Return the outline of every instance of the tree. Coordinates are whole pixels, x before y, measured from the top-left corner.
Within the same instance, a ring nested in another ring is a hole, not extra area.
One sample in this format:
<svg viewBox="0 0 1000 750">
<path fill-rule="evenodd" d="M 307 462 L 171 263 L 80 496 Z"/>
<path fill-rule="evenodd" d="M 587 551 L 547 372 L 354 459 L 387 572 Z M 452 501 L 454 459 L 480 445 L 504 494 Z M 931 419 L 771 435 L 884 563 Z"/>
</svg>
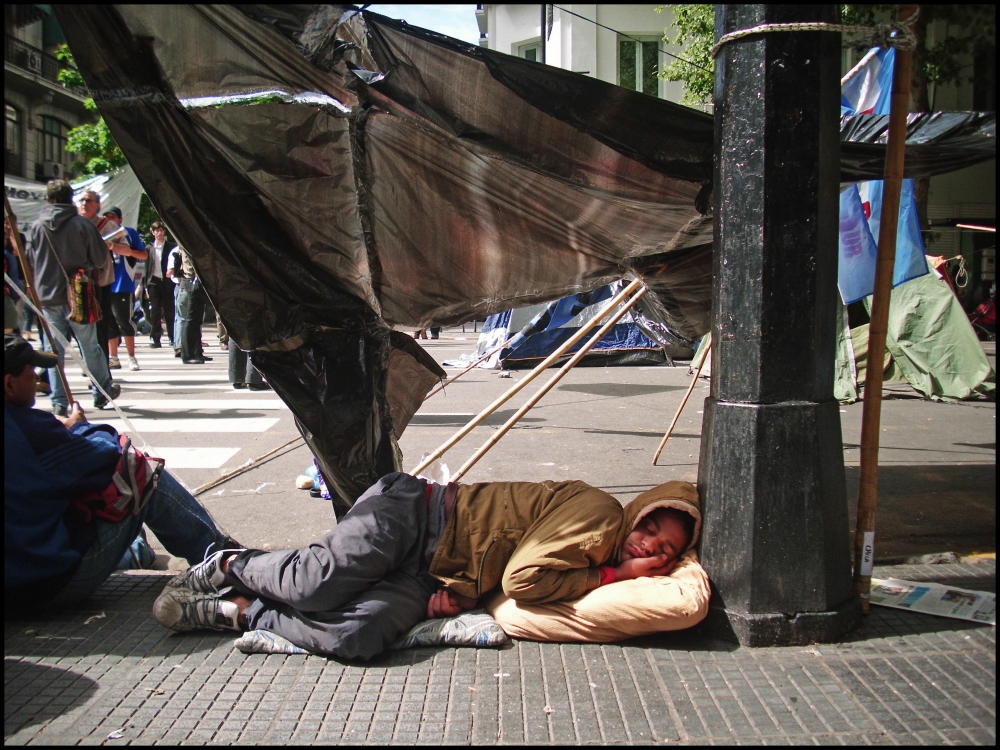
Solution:
<svg viewBox="0 0 1000 750">
<path fill-rule="evenodd" d="M 85 108 L 98 115 L 96 123 L 85 123 L 70 129 L 67 135 L 66 151 L 78 155 L 74 165 L 82 178 L 105 173 L 127 165 L 127 161 L 114 139 L 104 119 L 99 113 L 92 97 L 86 97 Z M 62 66 L 58 74 L 58 80 L 66 88 L 86 91 L 86 85 L 76 66 L 71 52 L 65 43 L 58 47 L 56 55 Z M 149 227 L 151 223 L 160 219 L 159 215 L 144 192 L 140 201 L 140 210 L 137 228 L 147 244 L 153 241 Z"/>
<path fill-rule="evenodd" d="M 663 80 L 684 82 L 683 104 L 704 105 L 712 102 L 714 85 L 714 61 L 711 55 L 711 50 L 714 43 L 714 5 L 681 4 L 672 6 L 675 18 L 672 26 L 678 30 L 673 42 L 683 47 L 683 59 L 674 59 L 659 75 Z M 665 28 L 663 39 L 665 43 L 672 43 Z M 667 6 L 657 6 L 656 12 L 661 14 Z"/>
<path fill-rule="evenodd" d="M 939 87 L 951 84 L 975 83 L 977 91 L 990 92 L 995 91 L 995 54 L 996 18 L 994 5 L 921 5 L 919 17 L 914 27 L 917 43 L 914 53 L 910 110 L 916 112 L 934 112 Z M 687 61 L 675 60 L 659 74 L 666 80 L 683 82 L 685 90 L 682 104 L 706 104 L 712 101 L 714 81 L 714 62 L 710 56 L 714 40 L 714 5 L 675 5 L 673 26 L 678 32 L 673 42 L 684 46 L 683 58 Z M 896 4 L 842 5 L 842 22 L 853 25 L 871 26 L 896 19 Z M 929 178 L 915 180 L 915 194 L 921 225 L 926 230 Z M 928 37 L 928 27 L 935 22 L 935 35 Z M 663 39 L 667 44 L 671 41 L 665 28 Z M 992 95 L 985 106 L 995 107 Z M 655 9 L 661 13 L 666 5 Z"/>
<path fill-rule="evenodd" d="M 85 107 L 90 111 L 98 114 L 96 123 L 85 123 L 71 129 L 67 135 L 66 150 L 78 156 L 74 165 L 82 177 L 106 173 L 127 164 L 126 160 L 114 139 L 103 118 L 98 112 L 92 97 L 86 97 Z M 58 80 L 64 87 L 72 89 L 85 89 L 85 83 L 74 63 L 73 57 L 66 43 L 58 47 L 56 55 L 63 65 L 58 74 Z"/>
</svg>

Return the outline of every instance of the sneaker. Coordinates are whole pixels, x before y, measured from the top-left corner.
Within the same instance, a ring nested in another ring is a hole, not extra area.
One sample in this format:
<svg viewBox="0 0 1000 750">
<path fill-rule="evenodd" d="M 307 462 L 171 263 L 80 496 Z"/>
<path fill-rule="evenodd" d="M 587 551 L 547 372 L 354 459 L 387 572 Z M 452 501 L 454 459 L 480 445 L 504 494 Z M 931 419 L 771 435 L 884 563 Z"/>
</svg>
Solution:
<svg viewBox="0 0 1000 750">
<path fill-rule="evenodd" d="M 36 394 L 45 395 L 51 395 L 51 387 L 47 381 L 39 379 L 36 384 L 36 389 L 35 387 Z"/>
<path fill-rule="evenodd" d="M 135 357 L 130 355 L 128 358 L 128 369 L 131 371 L 139 371 L 140 367 Z"/>
<path fill-rule="evenodd" d="M 113 370 L 116 369 L 121 369 L 121 364 L 119 358 L 115 356 L 111 356 L 109 359 L 109 369 Z"/>
<path fill-rule="evenodd" d="M 104 409 L 109 402 L 103 393 L 98 392 L 94 399 L 94 407 L 98 409 Z M 108 391 L 109 394 L 112 400 L 117 399 L 121 393 L 121 387 L 118 383 L 113 383 Z"/>
<path fill-rule="evenodd" d="M 221 568 L 221 563 L 224 557 L 229 554 L 244 551 L 244 547 L 243 548 L 223 549 L 206 556 L 203 562 L 190 567 L 167 583 L 167 588 L 182 588 L 198 592 L 219 594 L 226 577 Z"/>
<path fill-rule="evenodd" d="M 237 382 L 232 384 L 234 389 L 246 389 L 248 385 L 244 382 Z"/>
<path fill-rule="evenodd" d="M 228 342 L 221 342 L 219 346 L 220 350 L 224 351 L 228 351 L 229 347 L 229 346 Z"/>
<path fill-rule="evenodd" d="M 174 350 L 174 354 L 175 358 L 179 358 L 182 357 L 182 349 L 176 348 Z"/>
<path fill-rule="evenodd" d="M 198 629 L 227 630 L 241 631 L 238 621 L 238 605 L 222 598 L 233 589 L 229 586 L 218 593 L 206 593 L 184 588 L 167 587 L 156 600 L 153 607 L 153 617 L 163 626 L 177 632 L 183 632 Z"/>
</svg>

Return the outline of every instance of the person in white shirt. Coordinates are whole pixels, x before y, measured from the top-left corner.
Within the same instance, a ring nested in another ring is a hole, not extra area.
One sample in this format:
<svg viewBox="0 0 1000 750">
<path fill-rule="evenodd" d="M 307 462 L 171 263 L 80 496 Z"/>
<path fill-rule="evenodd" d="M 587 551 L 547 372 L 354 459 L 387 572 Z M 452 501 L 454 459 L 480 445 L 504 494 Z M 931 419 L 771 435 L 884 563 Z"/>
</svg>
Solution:
<svg viewBox="0 0 1000 750">
<path fill-rule="evenodd" d="M 165 321 L 169 340 L 172 347 L 177 341 L 175 334 L 175 285 L 171 284 L 168 274 L 168 254 L 166 240 L 166 228 L 162 222 L 156 221 L 150 226 L 155 241 L 148 247 L 149 257 L 147 262 L 145 284 L 149 302 L 149 322 L 151 326 L 151 348 L 161 348 L 161 339 L 163 331 L 161 320 Z"/>
</svg>

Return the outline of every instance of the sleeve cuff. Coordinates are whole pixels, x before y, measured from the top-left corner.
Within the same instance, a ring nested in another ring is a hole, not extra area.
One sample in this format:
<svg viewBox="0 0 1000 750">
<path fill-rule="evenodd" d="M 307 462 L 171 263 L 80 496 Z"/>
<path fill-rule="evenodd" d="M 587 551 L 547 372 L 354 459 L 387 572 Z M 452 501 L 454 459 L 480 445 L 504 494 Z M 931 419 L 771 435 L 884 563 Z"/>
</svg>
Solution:
<svg viewBox="0 0 1000 750">
<path fill-rule="evenodd" d="M 616 573 L 614 567 L 609 565 L 605 565 L 598 568 L 600 579 L 600 586 L 603 586 L 612 583 L 616 581 Z"/>
</svg>

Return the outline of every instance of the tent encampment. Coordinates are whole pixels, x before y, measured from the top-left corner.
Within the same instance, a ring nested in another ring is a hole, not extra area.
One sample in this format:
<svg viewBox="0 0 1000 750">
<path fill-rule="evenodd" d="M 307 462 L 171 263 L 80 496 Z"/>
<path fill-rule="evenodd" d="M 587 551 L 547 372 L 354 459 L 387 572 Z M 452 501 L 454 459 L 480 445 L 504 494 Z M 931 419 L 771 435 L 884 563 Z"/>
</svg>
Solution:
<svg viewBox="0 0 1000 750">
<path fill-rule="evenodd" d="M 482 356 L 517 334 L 510 344 L 487 359 L 480 367 L 510 369 L 521 369 L 534 367 L 570 338 L 584 325 L 602 312 L 613 295 L 621 290 L 621 283 L 601 287 L 591 292 L 566 297 L 548 304 L 510 310 L 489 316 L 484 325 L 477 347 L 475 358 Z M 659 344 L 652 336 L 656 334 L 643 324 L 642 315 L 630 310 L 581 360 L 578 366 L 651 365 L 663 364 L 671 354 L 675 356 L 691 353 L 689 348 Z M 587 342 L 587 336 L 566 352 L 557 364 L 569 358 Z"/>
</svg>

